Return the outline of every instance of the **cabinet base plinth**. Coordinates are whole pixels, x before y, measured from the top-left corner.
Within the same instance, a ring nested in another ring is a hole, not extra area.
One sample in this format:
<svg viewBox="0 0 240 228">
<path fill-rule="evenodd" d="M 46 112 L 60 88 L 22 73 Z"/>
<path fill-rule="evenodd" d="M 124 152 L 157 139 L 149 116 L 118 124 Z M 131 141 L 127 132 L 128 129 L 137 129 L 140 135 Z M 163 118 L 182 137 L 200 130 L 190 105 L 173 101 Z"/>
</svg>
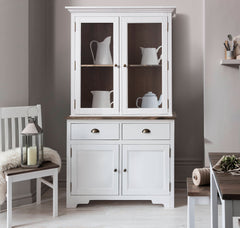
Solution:
<svg viewBox="0 0 240 228">
<path fill-rule="evenodd" d="M 163 206 L 165 208 L 174 208 L 174 198 L 173 198 L 166 196 L 167 197 L 161 196 L 160 197 L 150 196 L 147 197 L 145 196 L 102 196 L 70 196 L 68 201 L 67 199 L 67 208 L 75 208 L 79 205 L 85 205 L 90 203 L 90 201 L 130 201 L 150 201 L 152 204 L 157 205 Z"/>
</svg>

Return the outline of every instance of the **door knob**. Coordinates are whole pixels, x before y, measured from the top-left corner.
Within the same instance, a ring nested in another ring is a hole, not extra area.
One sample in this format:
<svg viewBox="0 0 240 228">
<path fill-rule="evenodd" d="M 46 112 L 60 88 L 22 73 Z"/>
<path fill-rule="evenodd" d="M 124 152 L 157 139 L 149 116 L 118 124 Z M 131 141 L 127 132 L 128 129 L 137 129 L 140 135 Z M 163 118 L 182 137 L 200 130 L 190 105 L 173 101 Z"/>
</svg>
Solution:
<svg viewBox="0 0 240 228">
<path fill-rule="evenodd" d="M 118 67 L 118 65 L 116 64 L 113 66 Z"/>
<path fill-rule="evenodd" d="M 114 169 L 114 172 L 117 172 L 117 169 Z"/>
<path fill-rule="evenodd" d="M 127 169 L 122 170 L 125 172 L 127 172 Z"/>
<path fill-rule="evenodd" d="M 124 63 L 123 67 L 127 67 L 126 63 L 125 65 Z"/>
</svg>

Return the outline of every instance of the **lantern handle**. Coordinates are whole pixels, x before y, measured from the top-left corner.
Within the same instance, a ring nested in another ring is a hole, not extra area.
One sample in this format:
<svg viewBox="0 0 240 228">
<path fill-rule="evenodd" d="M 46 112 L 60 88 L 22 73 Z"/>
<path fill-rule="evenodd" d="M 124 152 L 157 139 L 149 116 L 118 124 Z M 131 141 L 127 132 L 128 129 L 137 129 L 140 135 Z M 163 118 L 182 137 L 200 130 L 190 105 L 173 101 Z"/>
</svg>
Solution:
<svg viewBox="0 0 240 228">
<path fill-rule="evenodd" d="M 34 123 L 37 119 L 36 116 L 30 115 L 31 112 L 30 111 L 34 109 L 36 109 L 36 113 L 38 111 L 37 108 L 37 106 L 32 106 L 28 108 L 27 112 L 28 122 L 30 117 L 31 119 L 32 117 L 33 121 Z"/>
</svg>

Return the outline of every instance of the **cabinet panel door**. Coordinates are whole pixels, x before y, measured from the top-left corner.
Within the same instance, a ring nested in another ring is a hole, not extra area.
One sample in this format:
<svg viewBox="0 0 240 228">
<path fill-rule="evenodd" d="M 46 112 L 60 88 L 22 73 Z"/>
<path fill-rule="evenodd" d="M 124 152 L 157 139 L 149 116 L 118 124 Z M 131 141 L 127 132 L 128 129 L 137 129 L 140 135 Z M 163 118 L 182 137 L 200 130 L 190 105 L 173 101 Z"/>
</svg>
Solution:
<svg viewBox="0 0 240 228">
<path fill-rule="evenodd" d="M 118 195 L 118 182 L 119 156 L 118 145 L 72 145 L 71 171 L 72 192 L 70 193 L 73 195 Z"/>
<path fill-rule="evenodd" d="M 73 81 L 73 85 L 74 91 L 72 91 L 74 99 L 73 103 L 74 105 L 73 109 L 75 114 L 116 114 L 119 110 L 119 40 L 118 17 L 76 17 L 76 32 L 74 32 L 74 43 L 72 52 L 73 72 L 74 76 Z"/>
<path fill-rule="evenodd" d="M 123 145 L 123 165 L 122 169 L 123 171 L 123 195 L 153 195 L 168 194 L 169 190 L 169 145 Z"/>
<path fill-rule="evenodd" d="M 153 115 L 160 114 L 168 114 L 167 100 L 168 100 L 168 86 L 167 82 L 168 72 L 168 45 L 167 41 L 168 37 L 167 24 L 167 17 L 121 17 L 121 62 L 122 90 L 121 99 L 122 97 L 122 108 L 124 114 L 135 114 L 140 115 L 149 114 Z M 142 97 L 146 94 L 148 95 L 144 98 Z"/>
</svg>

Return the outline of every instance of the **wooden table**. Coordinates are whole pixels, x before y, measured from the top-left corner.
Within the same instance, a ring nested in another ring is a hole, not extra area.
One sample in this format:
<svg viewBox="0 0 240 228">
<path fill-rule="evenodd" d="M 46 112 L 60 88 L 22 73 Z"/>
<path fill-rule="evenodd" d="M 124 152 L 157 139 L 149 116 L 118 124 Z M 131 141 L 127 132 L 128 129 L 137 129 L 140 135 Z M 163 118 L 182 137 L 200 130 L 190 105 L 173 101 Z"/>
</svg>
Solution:
<svg viewBox="0 0 240 228">
<path fill-rule="evenodd" d="M 227 173 L 218 173 L 212 169 L 212 168 L 223 155 L 235 155 L 240 157 L 240 153 L 209 153 L 209 157 L 211 170 L 210 190 L 211 198 L 211 228 L 218 228 L 218 193 L 222 206 L 222 228 L 229 228 L 233 227 L 233 217 L 240 216 L 240 176 Z"/>
</svg>

